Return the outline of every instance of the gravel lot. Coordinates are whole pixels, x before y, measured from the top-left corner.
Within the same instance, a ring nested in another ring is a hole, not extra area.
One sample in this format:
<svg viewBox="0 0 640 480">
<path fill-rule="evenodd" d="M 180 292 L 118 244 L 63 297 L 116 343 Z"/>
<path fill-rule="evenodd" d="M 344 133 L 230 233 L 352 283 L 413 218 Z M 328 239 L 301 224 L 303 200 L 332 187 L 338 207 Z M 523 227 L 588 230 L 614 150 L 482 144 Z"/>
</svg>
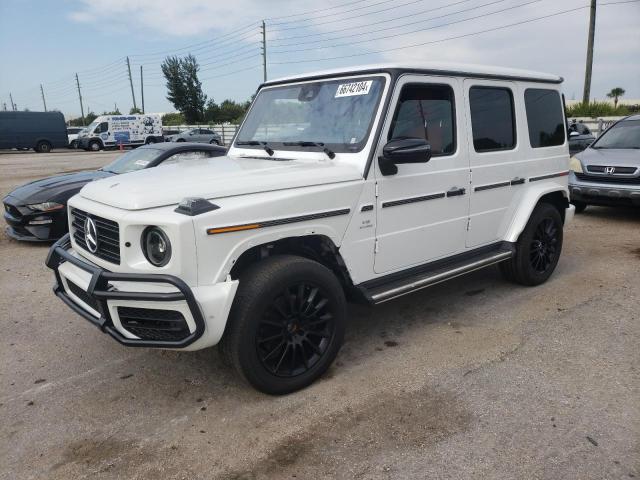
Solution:
<svg viewBox="0 0 640 480">
<path fill-rule="evenodd" d="M 619 479 L 640 477 L 640 211 L 590 208 L 566 230 L 564 253 L 550 282 L 533 289 L 506 284 L 492 268 L 377 307 L 352 307 L 346 343 L 334 365 L 321 381 L 300 393 L 273 398 L 258 393 L 239 381 L 221 362 L 215 349 L 192 353 L 126 349 L 74 314 L 51 294 L 52 275 L 44 265 L 47 246 L 17 243 L 0 233 L 0 479 L 162 478 L 177 479 L 268 479 L 275 478 L 440 479 Z M 0 195 L 30 180 L 56 173 L 97 167 L 111 161 L 118 153 L 67 152 L 44 154 L 0 153 Z"/>
</svg>

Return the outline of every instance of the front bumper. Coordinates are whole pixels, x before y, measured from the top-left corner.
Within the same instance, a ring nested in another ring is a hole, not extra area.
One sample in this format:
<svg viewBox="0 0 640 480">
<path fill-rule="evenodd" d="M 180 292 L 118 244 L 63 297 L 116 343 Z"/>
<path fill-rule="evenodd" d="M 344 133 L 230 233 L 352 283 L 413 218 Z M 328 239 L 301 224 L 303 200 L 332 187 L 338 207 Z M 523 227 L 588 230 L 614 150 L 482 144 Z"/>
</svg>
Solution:
<svg viewBox="0 0 640 480">
<path fill-rule="evenodd" d="M 159 274 L 116 273 L 105 270 L 76 255 L 71 246 L 69 235 L 65 235 L 51 247 L 45 264 L 55 272 L 56 282 L 53 289 L 56 295 L 75 312 L 122 344 L 128 346 L 196 350 L 213 345 L 219 341 L 222 335 L 237 286 L 238 281 L 229 281 L 206 287 L 190 287 L 177 276 Z"/>
<path fill-rule="evenodd" d="M 49 242 L 57 240 L 67 232 L 67 219 L 66 208 L 54 211 L 46 212 L 34 212 L 23 205 L 13 197 L 7 196 L 3 201 L 5 209 L 4 214 L 4 219 L 8 226 L 5 231 L 9 236 L 17 240 L 36 242 Z"/>
<path fill-rule="evenodd" d="M 614 206 L 621 205 L 640 206 L 640 186 L 615 184 L 616 183 L 601 183 L 594 181 L 585 181 L 578 179 L 572 171 L 569 178 L 569 187 L 571 200 L 588 204 L 597 205 Z"/>
</svg>

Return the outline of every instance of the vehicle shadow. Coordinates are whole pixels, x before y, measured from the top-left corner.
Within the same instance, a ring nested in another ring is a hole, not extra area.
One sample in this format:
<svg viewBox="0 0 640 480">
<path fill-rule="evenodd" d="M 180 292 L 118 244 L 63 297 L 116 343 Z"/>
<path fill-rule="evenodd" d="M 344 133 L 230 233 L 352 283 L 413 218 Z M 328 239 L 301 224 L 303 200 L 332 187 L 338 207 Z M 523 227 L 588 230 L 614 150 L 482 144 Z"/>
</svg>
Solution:
<svg viewBox="0 0 640 480">
<path fill-rule="evenodd" d="M 585 211 L 577 215 L 577 218 L 585 217 L 594 218 L 619 222 L 636 221 L 640 220 L 640 207 L 623 206 L 619 207 L 593 206 L 588 206 Z"/>
</svg>

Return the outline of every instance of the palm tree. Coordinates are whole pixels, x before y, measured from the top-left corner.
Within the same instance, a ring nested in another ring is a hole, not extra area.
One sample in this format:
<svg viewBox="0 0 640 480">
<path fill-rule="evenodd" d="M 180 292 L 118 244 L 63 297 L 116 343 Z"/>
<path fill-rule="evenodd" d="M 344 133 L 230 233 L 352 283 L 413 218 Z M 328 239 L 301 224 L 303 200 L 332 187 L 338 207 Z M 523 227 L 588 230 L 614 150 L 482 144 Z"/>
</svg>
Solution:
<svg viewBox="0 0 640 480">
<path fill-rule="evenodd" d="M 614 100 L 614 108 L 617 108 L 619 97 L 621 97 L 625 94 L 625 90 L 621 87 L 617 87 L 612 89 L 608 94 L 607 92 L 607 97 L 615 99 Z"/>
</svg>

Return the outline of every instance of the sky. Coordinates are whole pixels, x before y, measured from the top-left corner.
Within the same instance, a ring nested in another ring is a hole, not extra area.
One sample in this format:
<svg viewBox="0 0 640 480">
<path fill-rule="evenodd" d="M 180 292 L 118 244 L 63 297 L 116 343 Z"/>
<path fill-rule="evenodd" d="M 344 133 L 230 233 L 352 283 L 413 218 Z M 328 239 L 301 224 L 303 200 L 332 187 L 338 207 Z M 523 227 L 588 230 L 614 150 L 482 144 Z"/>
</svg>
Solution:
<svg viewBox="0 0 640 480">
<path fill-rule="evenodd" d="M 133 106 L 126 61 L 129 55 L 137 106 L 141 103 L 140 70 L 143 66 L 145 112 L 173 112 L 174 108 L 167 100 L 160 65 L 166 55 L 194 54 L 202 67 L 199 75 L 205 93 L 219 103 L 227 98 L 243 102 L 253 94 L 263 79 L 260 24 L 264 18 L 266 26 L 268 79 L 320 69 L 386 62 L 447 61 L 505 66 L 554 73 L 565 78 L 563 89 L 568 100 L 582 98 L 588 28 L 589 0 L 330 0 L 322 3 L 314 0 L 0 0 L 0 106 L 10 108 L 10 92 L 18 109 L 43 110 L 40 87 L 42 83 L 48 108 L 61 110 L 68 119 L 81 114 L 75 77 L 77 72 L 86 111 L 111 111 L 115 105 L 124 113 Z M 591 98 L 602 99 L 614 86 L 626 89 L 625 98 L 640 100 L 640 1 L 598 0 Z"/>
</svg>

